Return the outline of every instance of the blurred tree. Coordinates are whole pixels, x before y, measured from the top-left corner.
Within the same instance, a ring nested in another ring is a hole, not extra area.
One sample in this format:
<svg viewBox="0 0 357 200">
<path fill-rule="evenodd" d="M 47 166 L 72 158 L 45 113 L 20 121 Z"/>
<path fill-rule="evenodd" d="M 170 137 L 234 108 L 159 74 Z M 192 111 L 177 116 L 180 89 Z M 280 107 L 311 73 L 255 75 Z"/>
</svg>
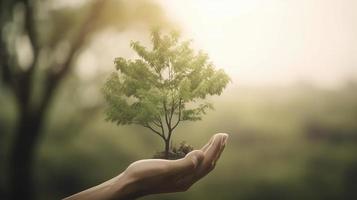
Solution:
<svg viewBox="0 0 357 200">
<path fill-rule="evenodd" d="M 175 32 L 167 35 L 162 35 L 159 30 L 153 30 L 151 36 L 152 46 L 152 50 L 148 50 L 138 42 L 132 42 L 131 46 L 140 58 L 135 60 L 127 60 L 120 57 L 115 60 L 116 68 L 117 72 L 114 72 L 107 81 L 103 89 L 105 97 L 109 105 L 107 109 L 107 119 L 118 124 L 137 124 L 146 127 L 163 139 L 165 146 L 165 158 L 169 159 L 171 137 L 174 130 L 181 121 L 195 121 L 200 119 L 212 105 L 207 102 L 201 102 L 209 95 L 220 95 L 230 80 L 227 74 L 222 70 L 216 70 L 213 64 L 209 62 L 207 54 L 202 52 L 196 53 L 191 49 L 189 41 L 179 42 L 179 33 Z"/>
<path fill-rule="evenodd" d="M 150 26 L 159 23 L 164 23 L 160 8 L 149 1 L 142 0 L 134 1 L 104 0 L 80 1 L 74 6 L 59 6 L 59 1 L 31 0 L 2 0 L 0 4 L 0 74 L 2 84 L 13 92 L 18 110 L 18 118 L 16 128 L 14 132 L 12 148 L 10 158 L 9 176 L 10 180 L 10 195 L 12 199 L 34 199 L 32 177 L 32 168 L 37 146 L 42 135 L 41 129 L 45 123 L 46 115 L 57 88 L 69 73 L 77 58 L 86 47 L 89 40 L 94 39 L 96 34 L 108 28 L 115 29 L 121 31 L 137 21 Z"/>
</svg>

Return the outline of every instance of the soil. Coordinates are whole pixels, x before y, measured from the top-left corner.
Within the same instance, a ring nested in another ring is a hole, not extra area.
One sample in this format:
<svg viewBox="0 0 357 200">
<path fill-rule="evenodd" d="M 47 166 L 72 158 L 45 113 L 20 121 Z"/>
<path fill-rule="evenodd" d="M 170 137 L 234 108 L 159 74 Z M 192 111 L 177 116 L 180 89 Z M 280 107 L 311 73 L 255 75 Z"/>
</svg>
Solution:
<svg viewBox="0 0 357 200">
<path fill-rule="evenodd" d="M 153 158 L 158 159 L 164 159 L 173 160 L 180 159 L 184 157 L 190 152 L 194 149 L 191 145 L 187 144 L 184 140 L 183 143 L 182 141 L 178 147 L 174 146 L 170 149 L 168 156 L 168 158 L 165 157 L 165 151 L 157 152 L 153 157 Z"/>
</svg>

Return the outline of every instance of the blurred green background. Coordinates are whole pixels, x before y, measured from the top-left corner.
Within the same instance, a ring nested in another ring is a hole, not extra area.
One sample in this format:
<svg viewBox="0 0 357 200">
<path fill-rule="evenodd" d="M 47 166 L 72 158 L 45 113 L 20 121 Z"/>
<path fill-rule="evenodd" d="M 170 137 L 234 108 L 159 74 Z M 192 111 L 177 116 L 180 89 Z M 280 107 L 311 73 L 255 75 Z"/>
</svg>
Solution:
<svg viewBox="0 0 357 200">
<path fill-rule="evenodd" d="M 214 133 L 225 132 L 230 134 L 229 142 L 215 170 L 187 192 L 146 197 L 142 199 L 204 199 L 247 200 L 270 199 L 322 199 L 357 199 L 357 80 L 352 78 L 344 78 L 338 86 L 326 87 L 316 84 L 311 81 L 298 81 L 288 84 L 241 84 L 233 76 L 233 83 L 218 97 L 209 98 L 216 108 L 206 115 L 202 121 L 183 123 L 178 127 L 173 137 L 174 144 L 184 140 L 199 149 Z M 104 12 L 100 22 L 94 23 L 95 30 L 76 54 L 72 68 L 57 89 L 46 115 L 41 137 L 36 148 L 33 174 L 37 199 L 59 199 L 95 185 L 116 175 L 122 171 L 133 161 L 152 157 L 155 152 L 163 148 L 160 138 L 146 129 L 135 126 L 119 126 L 105 121 L 105 103 L 100 92 L 105 79 L 114 66 L 112 62 L 116 56 L 133 57 L 128 46 L 130 40 L 148 40 L 148 34 L 151 26 L 159 24 L 168 28 L 179 28 L 170 19 L 170 17 L 156 1 L 106 1 L 118 6 L 104 6 Z M 15 97 L 11 88 L 1 81 L 0 88 L 0 199 L 7 199 L 9 187 L 9 156 L 19 114 Z M 72 33 L 81 21 L 82 9 L 88 9 L 88 1 L 84 1 L 59 3 L 55 1 L 38 1 L 36 5 L 55 18 L 39 18 L 38 33 L 46 36 L 51 35 L 52 40 L 64 42 L 57 38 L 70 38 Z M 43 69 L 52 67 L 41 61 L 33 80 L 37 92 L 42 86 Z M 49 45 L 46 48 L 61 48 L 53 51 L 53 55 L 61 57 L 67 49 Z M 50 24 L 52 20 L 60 20 L 51 26 L 42 26 L 40 22 Z M 36 103 L 37 93 L 31 96 Z M 17 7 L 17 14 L 21 15 L 21 9 Z"/>
<path fill-rule="evenodd" d="M 316 199 L 355 199 L 357 179 L 357 124 L 355 120 L 357 116 L 357 83 L 351 83 L 338 90 L 325 90 L 306 85 L 298 85 L 286 88 L 229 88 L 221 97 L 212 99 L 215 104 L 215 111 L 210 112 L 201 122 L 182 124 L 174 136 L 174 142 L 185 140 L 198 147 L 204 144 L 213 133 L 220 132 L 230 133 L 229 143 L 215 170 L 207 177 L 194 186 L 186 193 L 163 195 L 144 198 L 145 199 Z M 81 103 L 78 99 L 83 98 L 83 93 L 79 92 L 74 95 L 63 87 L 58 98 L 51 111 L 50 119 L 45 129 L 46 134 L 42 139 L 36 161 L 36 187 L 41 199 L 57 199 L 97 184 L 114 176 L 123 170 L 132 162 L 139 159 L 150 158 L 155 151 L 162 149 L 161 140 L 145 129 L 130 126 L 119 127 L 104 121 L 103 109 L 88 112 L 79 110 Z M 11 136 L 10 131 L 12 129 L 14 113 L 11 99 L 2 93 L 1 98 L 1 116 L 1 189 L 6 188 L 6 175 L 5 171 L 7 142 Z M 69 79 L 67 86 L 77 90 L 80 85 L 71 84 Z"/>
</svg>

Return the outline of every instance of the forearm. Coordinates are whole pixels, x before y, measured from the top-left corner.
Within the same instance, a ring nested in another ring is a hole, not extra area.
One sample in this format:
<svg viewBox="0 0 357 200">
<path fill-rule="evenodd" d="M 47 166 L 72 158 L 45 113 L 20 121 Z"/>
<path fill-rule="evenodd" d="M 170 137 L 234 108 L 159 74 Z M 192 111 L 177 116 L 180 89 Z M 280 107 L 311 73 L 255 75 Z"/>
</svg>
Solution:
<svg viewBox="0 0 357 200">
<path fill-rule="evenodd" d="M 130 200 L 134 199 L 133 196 L 135 196 L 135 192 L 133 189 L 132 185 L 128 179 L 122 174 L 119 175 L 101 184 L 66 198 L 63 200 Z"/>
</svg>

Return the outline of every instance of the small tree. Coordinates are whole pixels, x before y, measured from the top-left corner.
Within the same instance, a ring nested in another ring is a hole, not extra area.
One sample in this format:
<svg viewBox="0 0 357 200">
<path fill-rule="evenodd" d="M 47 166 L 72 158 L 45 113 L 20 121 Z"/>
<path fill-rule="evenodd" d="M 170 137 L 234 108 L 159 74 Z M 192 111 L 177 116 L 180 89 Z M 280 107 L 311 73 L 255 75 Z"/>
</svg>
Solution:
<svg viewBox="0 0 357 200">
<path fill-rule="evenodd" d="M 190 46 L 190 41 L 179 42 L 179 34 L 176 32 L 166 35 L 162 35 L 158 29 L 151 32 L 152 49 L 149 50 L 138 42 L 131 42 L 131 46 L 140 58 L 133 60 L 127 60 L 120 57 L 115 59 L 116 71 L 112 73 L 106 82 L 103 89 L 104 95 L 106 100 L 109 105 L 107 109 L 107 120 L 115 122 L 119 125 L 132 124 L 136 124 L 141 125 L 149 129 L 163 140 L 165 144 L 165 158 L 169 158 L 170 142 L 174 129 L 183 121 L 193 121 L 200 120 L 207 110 L 213 108 L 211 104 L 203 100 L 210 95 L 220 95 L 230 80 L 227 74 L 222 70 L 216 70 L 206 54 L 202 52 L 195 53 Z"/>
</svg>

